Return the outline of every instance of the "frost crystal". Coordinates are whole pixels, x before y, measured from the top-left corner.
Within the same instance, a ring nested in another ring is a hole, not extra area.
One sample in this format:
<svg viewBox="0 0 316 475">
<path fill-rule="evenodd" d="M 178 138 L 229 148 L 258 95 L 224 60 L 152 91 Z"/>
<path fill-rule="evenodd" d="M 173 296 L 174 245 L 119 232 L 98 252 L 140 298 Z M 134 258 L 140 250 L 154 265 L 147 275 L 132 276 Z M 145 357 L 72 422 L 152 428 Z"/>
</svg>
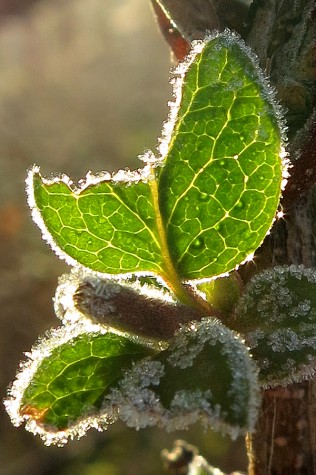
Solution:
<svg viewBox="0 0 316 475">
<path fill-rule="evenodd" d="M 262 386 L 273 386 L 308 379 L 315 374 L 316 344 L 316 270 L 302 266 L 293 265 L 289 266 L 276 267 L 259 274 L 251 280 L 237 306 L 236 311 L 239 324 L 242 329 L 247 343 L 260 369 L 260 379 Z"/>
<path fill-rule="evenodd" d="M 43 440 L 45 445 L 50 445 L 55 444 L 61 446 L 65 444 L 68 440 L 78 439 L 85 435 L 88 429 L 93 428 L 100 430 L 105 430 L 109 424 L 113 423 L 117 417 L 114 408 L 109 408 L 108 411 L 100 414 L 88 414 L 77 423 L 64 430 L 58 431 L 47 428 L 36 420 L 28 415 L 22 415 L 21 410 L 22 402 L 24 393 L 31 383 L 36 373 L 44 358 L 48 357 L 54 349 L 68 342 L 82 334 L 91 334 L 95 333 L 102 334 L 106 334 L 106 329 L 100 327 L 89 322 L 83 322 L 73 325 L 69 325 L 60 327 L 48 333 L 33 347 L 32 352 L 27 355 L 28 359 L 20 365 L 20 370 L 8 393 L 8 397 L 4 403 L 12 422 L 15 426 L 19 426 L 25 421 L 26 423 L 25 428 L 34 434 L 38 434 Z"/>
<path fill-rule="evenodd" d="M 225 327 L 221 326 L 219 321 L 215 319 L 204 319 L 198 324 L 197 322 L 187 326 L 182 326 L 177 335 L 177 337 L 171 345 L 169 349 L 170 349 L 171 354 L 168 360 L 171 365 L 184 369 L 192 366 L 195 358 L 202 350 L 206 342 L 211 345 L 215 345 L 218 341 L 225 342 L 226 331 L 229 332 Z"/>
<path fill-rule="evenodd" d="M 119 417 L 128 425 L 137 429 L 149 426 L 163 427 L 168 431 L 186 429 L 192 424 L 198 421 L 205 427 L 211 426 L 224 433 L 228 433 L 233 437 L 237 436 L 243 429 L 237 425 L 226 423 L 221 405 L 222 401 L 214 401 L 211 389 L 184 389 L 180 387 L 174 391 L 170 402 L 165 407 L 160 398 L 161 377 L 168 376 L 168 364 L 180 371 L 189 367 L 193 371 L 192 378 L 197 368 L 193 369 L 194 361 L 207 344 L 214 345 L 220 342 L 223 354 L 227 358 L 232 380 L 226 397 L 232 402 L 232 410 L 237 420 L 241 420 L 245 412 L 245 403 L 249 411 L 246 425 L 248 430 L 252 430 L 256 419 L 258 403 L 257 393 L 256 370 L 245 349 L 238 338 L 232 338 L 232 332 L 215 320 L 203 319 L 202 321 L 183 326 L 168 349 L 167 366 L 158 361 L 143 360 L 135 364 L 132 370 L 127 371 L 118 388 L 112 390 L 110 396 L 106 397 L 105 404 L 118 408 Z M 245 373 L 249 379 L 245 384 Z M 166 379 L 165 385 L 168 386 L 168 379 Z"/>
<path fill-rule="evenodd" d="M 276 267 L 263 272 L 254 277 L 247 286 L 244 293 L 237 306 L 236 313 L 240 321 L 249 322 L 252 326 L 256 321 L 256 324 L 263 325 L 270 327 L 272 322 L 281 324 L 286 322 L 289 327 L 293 319 L 313 319 L 316 315 L 316 311 L 312 303 L 311 299 L 304 296 L 301 281 L 306 280 L 305 292 L 314 294 L 316 289 L 308 286 L 316 283 L 316 270 L 300 266 L 292 265 L 288 266 Z"/>
<path fill-rule="evenodd" d="M 119 389 L 112 389 L 111 394 L 105 400 L 105 406 L 109 406 L 118 407 L 118 413 L 120 418 L 129 426 L 138 429 L 150 426 L 155 426 L 157 422 L 157 415 L 161 412 L 162 408 L 160 404 L 159 399 L 153 390 L 148 389 L 151 385 L 155 386 L 159 384 L 161 378 L 164 374 L 164 366 L 159 362 L 151 361 L 146 359 L 134 365 L 133 369 L 127 372 L 121 381 Z"/>
<path fill-rule="evenodd" d="M 185 429 L 190 425 L 200 419 L 204 420 L 206 426 L 216 422 L 220 412 L 219 408 L 214 410 L 210 406 L 211 392 L 207 390 L 204 394 L 198 390 L 191 392 L 181 391 L 176 392 L 170 406 L 169 410 L 164 408 L 160 401 L 159 397 L 154 390 L 153 386 L 157 386 L 161 378 L 164 374 L 164 367 L 160 362 L 152 361 L 144 361 L 135 364 L 133 369 L 127 372 L 120 383 L 119 389 L 113 389 L 110 396 L 106 398 L 105 405 L 109 404 L 118 408 L 118 416 L 129 426 L 137 429 L 154 426 L 163 427 L 168 431 Z"/>
</svg>

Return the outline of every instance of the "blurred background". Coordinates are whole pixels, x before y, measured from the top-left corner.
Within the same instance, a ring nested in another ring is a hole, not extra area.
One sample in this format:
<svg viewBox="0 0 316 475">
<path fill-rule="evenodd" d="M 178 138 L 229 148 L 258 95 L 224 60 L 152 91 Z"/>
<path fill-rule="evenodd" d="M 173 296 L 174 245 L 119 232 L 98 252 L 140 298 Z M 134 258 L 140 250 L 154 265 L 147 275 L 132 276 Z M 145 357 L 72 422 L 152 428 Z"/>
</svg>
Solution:
<svg viewBox="0 0 316 475">
<path fill-rule="evenodd" d="M 59 261 L 41 240 L 39 230 L 31 221 L 25 198 L 24 183 L 27 168 L 35 163 L 41 166 L 43 173 L 63 172 L 78 180 L 90 169 L 94 172 L 102 170 L 113 171 L 121 167 L 138 168 L 141 164 L 136 157 L 146 149 L 155 148 L 162 124 L 167 115 L 167 102 L 171 97 L 169 84 L 170 52 L 158 30 L 148 0 L 0 0 L 0 301 L 0 400 L 5 396 L 7 386 L 13 380 L 24 351 L 28 351 L 38 336 L 59 323 L 53 313 L 52 300 L 59 275 L 67 270 L 66 265 Z M 135 431 L 117 423 L 103 434 L 91 430 L 86 437 L 63 448 L 44 447 L 41 441 L 21 428 L 13 428 L 1 403 L 0 410 L 0 475 L 158 475 L 163 473 L 160 455 L 162 448 L 171 449 L 173 439 L 182 438 L 197 446 L 210 463 L 225 470 L 246 470 L 246 461 L 243 440 L 231 444 L 230 440 L 196 426 L 189 431 L 170 434 L 155 429 Z"/>
</svg>

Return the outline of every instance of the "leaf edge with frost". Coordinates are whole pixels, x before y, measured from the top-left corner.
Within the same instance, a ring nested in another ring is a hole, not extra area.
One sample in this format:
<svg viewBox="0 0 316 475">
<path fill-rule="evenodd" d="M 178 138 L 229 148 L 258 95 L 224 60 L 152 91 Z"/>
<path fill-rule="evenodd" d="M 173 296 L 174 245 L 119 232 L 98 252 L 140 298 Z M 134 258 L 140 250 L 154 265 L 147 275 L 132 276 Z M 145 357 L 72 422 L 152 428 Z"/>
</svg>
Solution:
<svg viewBox="0 0 316 475">
<path fill-rule="evenodd" d="M 102 431 L 107 429 L 107 426 L 113 423 L 117 420 L 117 410 L 113 407 L 106 407 L 105 411 L 102 408 L 94 414 L 88 414 L 79 418 L 76 422 L 65 429 L 60 430 L 50 429 L 50 427 L 45 428 L 45 424 L 40 423 L 41 414 L 33 413 L 20 413 L 24 405 L 22 401 L 25 393 L 45 358 L 49 358 L 53 351 L 60 346 L 68 343 L 75 338 L 81 335 L 104 335 L 110 333 L 127 338 L 132 342 L 146 347 L 151 351 L 158 351 L 154 344 L 135 336 L 126 335 L 121 332 L 98 325 L 94 324 L 87 320 L 82 319 L 73 324 L 63 325 L 49 331 L 35 343 L 30 352 L 25 353 L 27 359 L 20 363 L 20 367 L 15 379 L 8 389 L 7 397 L 4 401 L 4 405 L 13 425 L 18 427 L 25 422 L 25 429 L 35 435 L 39 435 L 46 446 L 55 445 L 62 447 L 70 440 L 79 439 L 84 436 L 89 429 L 93 428 Z"/>
</svg>

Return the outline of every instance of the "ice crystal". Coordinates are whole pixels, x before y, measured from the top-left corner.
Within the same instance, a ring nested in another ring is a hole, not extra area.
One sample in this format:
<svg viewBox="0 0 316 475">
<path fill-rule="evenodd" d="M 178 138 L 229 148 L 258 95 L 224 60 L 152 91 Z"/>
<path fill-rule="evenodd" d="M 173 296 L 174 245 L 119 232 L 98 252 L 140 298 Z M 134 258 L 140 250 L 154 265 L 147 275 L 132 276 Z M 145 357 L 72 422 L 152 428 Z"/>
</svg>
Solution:
<svg viewBox="0 0 316 475">
<path fill-rule="evenodd" d="M 30 353 L 27 354 L 27 360 L 21 364 L 19 372 L 8 393 L 8 397 L 4 403 L 12 422 L 15 426 L 19 426 L 25 421 L 26 423 L 25 428 L 32 433 L 41 437 L 45 445 L 50 445 L 55 444 L 59 446 L 63 445 L 69 440 L 81 438 L 86 433 L 89 428 L 95 428 L 99 430 L 105 430 L 109 424 L 112 424 L 116 419 L 115 409 L 109 408 L 109 410 L 101 414 L 87 414 L 76 424 L 64 430 L 58 431 L 48 428 L 41 424 L 35 419 L 26 414 L 21 414 L 21 409 L 24 393 L 31 383 L 44 358 L 49 357 L 54 349 L 72 340 L 82 333 L 91 334 L 95 333 L 102 334 L 106 334 L 106 329 L 86 321 L 72 325 L 63 326 L 49 332 L 44 337 L 40 338 Z"/>
<path fill-rule="evenodd" d="M 248 355 L 247 350 L 243 346 L 238 338 L 234 338 L 229 330 L 215 320 L 204 319 L 200 322 L 194 322 L 181 328 L 167 352 L 169 356 L 164 364 L 159 361 L 143 360 L 135 364 L 132 370 L 127 371 L 118 388 L 112 390 L 110 395 L 106 398 L 105 403 L 118 408 L 119 417 L 128 425 L 137 429 L 149 426 L 158 426 L 170 431 L 188 428 L 192 424 L 198 421 L 205 427 L 211 426 L 224 433 L 228 433 L 234 438 L 242 429 L 237 423 L 231 424 L 225 420 L 221 401 L 213 398 L 211 380 L 209 389 L 191 388 L 179 388 L 174 390 L 170 402 L 166 406 L 160 397 L 162 379 L 168 376 L 168 365 L 173 368 L 179 368 L 179 372 L 189 367 L 193 371 L 192 378 L 194 378 L 194 372 L 199 371 L 199 367 L 194 367 L 195 360 L 205 348 L 205 346 L 219 344 L 225 359 L 228 363 L 231 380 L 227 395 L 235 421 L 243 419 L 245 412 L 245 404 L 247 404 L 248 414 L 247 429 L 252 430 L 256 418 L 258 403 L 257 391 L 256 370 Z M 167 380 L 164 384 L 169 386 Z M 203 385 L 208 384 L 204 381 Z"/>
<path fill-rule="evenodd" d="M 237 320 L 253 355 L 256 360 L 260 370 L 260 381 L 262 386 L 272 386 L 307 379 L 313 376 L 315 372 L 316 340 L 316 270 L 299 265 L 293 265 L 273 268 L 255 276 L 246 287 L 245 291 L 236 308 Z"/>
</svg>

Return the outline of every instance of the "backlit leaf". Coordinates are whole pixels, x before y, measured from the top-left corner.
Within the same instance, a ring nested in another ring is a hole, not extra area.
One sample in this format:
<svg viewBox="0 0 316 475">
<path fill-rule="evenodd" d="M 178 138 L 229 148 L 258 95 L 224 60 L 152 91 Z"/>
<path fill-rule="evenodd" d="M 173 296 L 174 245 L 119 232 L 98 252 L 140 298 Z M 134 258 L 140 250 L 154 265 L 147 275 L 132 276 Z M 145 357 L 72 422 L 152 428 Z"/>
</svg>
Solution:
<svg viewBox="0 0 316 475">
<path fill-rule="evenodd" d="M 138 172 L 118 172 L 115 176 L 105 173 L 96 176 L 88 175 L 87 180 L 75 188 L 67 177 L 47 179 L 42 178 L 37 167 L 30 171 L 28 182 L 29 203 L 33 211 L 33 217 L 42 230 L 44 237 L 58 254 L 73 265 L 80 264 L 95 271 L 110 275 L 138 273 L 161 275 L 180 298 L 177 280 L 210 278 L 232 270 L 251 255 L 261 243 L 272 223 L 278 205 L 284 168 L 281 159 L 282 125 L 279 119 L 280 114 L 272 92 L 248 49 L 234 34 L 227 31 L 194 45 L 191 55 L 178 69 L 174 83 L 175 103 L 171 105 L 169 120 L 165 125 L 159 148 L 160 155 L 157 159 L 149 152 L 142 158 L 148 164 Z"/>
<path fill-rule="evenodd" d="M 189 279 L 198 279 L 210 277 L 232 270 L 258 248 L 271 225 L 280 197 L 282 175 L 280 125 L 278 121 L 278 110 L 274 103 L 272 92 L 248 49 L 231 34 L 223 32 L 199 48 L 201 52 L 192 59 L 187 70 L 183 65 L 178 69 L 181 76 L 178 87 L 182 89 L 182 96 L 169 140 L 166 161 L 159 178 L 160 202 L 171 257 L 180 276 Z"/>
<path fill-rule="evenodd" d="M 27 421 L 26 428 L 32 432 L 39 434 L 47 445 L 54 443 L 62 446 L 69 438 L 80 437 L 91 427 L 104 428 L 116 419 L 115 411 L 107 412 L 102 410 L 102 402 L 104 397 L 123 375 L 124 370 L 128 369 L 134 361 L 156 352 L 152 349 L 136 341 L 94 325 L 77 325 L 61 327 L 44 338 L 34 347 L 11 389 L 6 405 L 8 411 L 14 424 L 19 426 L 23 421 Z"/>
<path fill-rule="evenodd" d="M 155 221 L 155 215 L 150 188 L 147 182 L 143 182 L 137 174 L 122 174 L 122 179 L 111 179 L 109 174 L 104 174 L 102 178 L 95 179 L 88 176 L 85 184 L 77 188 L 73 187 L 70 180 L 64 176 L 59 179 L 54 178 L 50 180 L 42 178 L 37 167 L 30 172 L 28 183 L 30 205 L 33 210 L 33 217 L 42 230 L 44 238 L 49 242 L 59 255 L 63 256 L 71 265 L 78 263 L 96 271 L 109 274 L 121 274 L 141 271 L 160 272 L 162 260 Z"/>
</svg>

